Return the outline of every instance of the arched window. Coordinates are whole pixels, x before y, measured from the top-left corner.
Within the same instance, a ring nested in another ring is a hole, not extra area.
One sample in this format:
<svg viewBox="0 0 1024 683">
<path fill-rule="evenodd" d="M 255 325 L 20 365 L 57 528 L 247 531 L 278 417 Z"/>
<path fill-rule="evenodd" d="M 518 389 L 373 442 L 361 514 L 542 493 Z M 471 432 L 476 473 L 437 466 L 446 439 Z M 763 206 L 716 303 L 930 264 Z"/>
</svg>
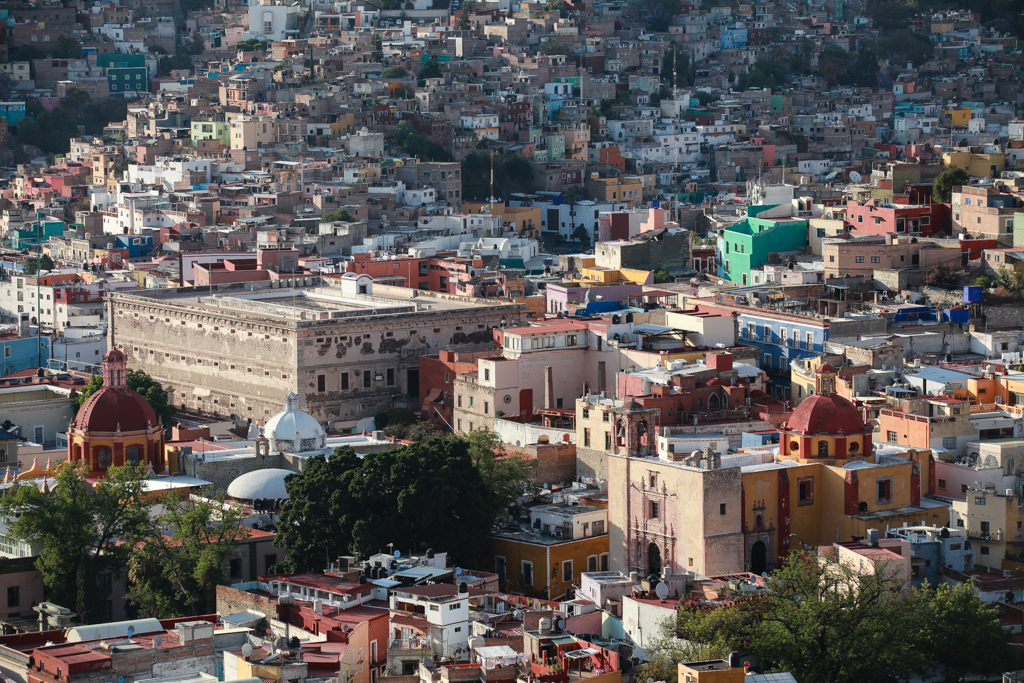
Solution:
<svg viewBox="0 0 1024 683">
<path fill-rule="evenodd" d="M 111 449 L 104 447 L 96 448 L 94 452 L 96 468 L 105 470 L 109 468 L 111 463 Z"/>
<path fill-rule="evenodd" d="M 138 446 L 132 446 L 127 447 L 125 462 L 130 465 L 138 465 L 140 460 L 140 453 L 142 449 Z"/>
<path fill-rule="evenodd" d="M 818 441 L 818 457 L 828 458 L 829 453 L 828 442 L 824 440 Z"/>
<path fill-rule="evenodd" d="M 859 449 L 859 443 L 855 442 L 851 442 L 849 445 L 849 452 L 852 453 L 856 453 Z"/>
</svg>

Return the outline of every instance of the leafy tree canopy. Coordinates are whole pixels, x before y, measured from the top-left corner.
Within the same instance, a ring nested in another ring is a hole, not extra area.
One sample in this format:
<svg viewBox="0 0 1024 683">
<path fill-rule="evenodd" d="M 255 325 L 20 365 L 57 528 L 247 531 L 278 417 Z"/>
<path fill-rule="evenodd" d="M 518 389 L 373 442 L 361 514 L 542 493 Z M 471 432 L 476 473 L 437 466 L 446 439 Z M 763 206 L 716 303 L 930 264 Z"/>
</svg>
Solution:
<svg viewBox="0 0 1024 683">
<path fill-rule="evenodd" d="M 408 76 L 408 70 L 401 66 L 390 66 L 382 70 L 381 77 L 385 79 L 400 79 Z"/>
<path fill-rule="evenodd" d="M 529 194 L 534 191 L 533 170 L 529 162 L 520 157 L 500 157 L 496 155 L 494 159 L 494 193 L 498 199 L 506 200 L 514 193 L 524 193 Z M 466 157 L 462 163 L 462 175 L 463 181 L 462 192 L 464 198 L 485 201 L 490 197 L 490 157 L 486 154 L 475 152 Z"/>
<path fill-rule="evenodd" d="M 878 44 L 880 52 L 895 63 L 904 66 L 908 61 L 912 63 L 914 67 L 919 67 L 934 56 L 934 44 L 929 36 L 912 30 L 901 30 L 891 36 L 881 39 Z"/>
<path fill-rule="evenodd" d="M 709 93 L 705 91 L 698 91 L 694 94 L 702 107 L 717 101 L 721 99 L 720 95 Z"/>
<path fill-rule="evenodd" d="M 353 222 L 356 220 L 348 210 L 344 208 L 341 208 L 334 211 L 326 213 L 321 215 L 320 220 L 321 223 L 334 222 L 338 221 L 345 222 Z"/>
<path fill-rule="evenodd" d="M 53 492 L 43 494 L 36 485 L 14 486 L 0 501 L 0 510 L 8 518 L 12 535 L 41 548 L 35 564 L 42 574 L 48 600 L 73 608 L 84 623 L 93 623 L 102 617 L 102 604 L 109 596 L 111 582 L 123 577 L 133 548 L 148 526 L 148 508 L 140 502 L 148 469 L 141 467 L 112 467 L 95 487 L 86 481 L 87 465 L 83 462 L 75 464 L 65 463 L 60 464 Z M 101 575 L 111 578 L 101 582 Z"/>
<path fill-rule="evenodd" d="M 705 645 L 717 652 L 732 651 L 756 655 L 769 670 L 791 672 L 798 681 L 811 683 L 906 680 L 914 676 L 933 673 L 936 666 L 952 681 L 965 674 L 986 674 L 1011 669 L 1015 663 L 1007 634 L 1003 633 L 997 612 L 983 604 L 972 585 L 940 585 L 936 590 L 907 588 L 898 564 L 879 564 L 874 575 L 858 575 L 849 567 L 794 551 L 758 597 L 735 596 L 736 605 L 711 611 L 686 603 L 661 634 Z"/>
<path fill-rule="evenodd" d="M 746 74 L 740 74 L 738 81 L 738 90 L 745 90 L 752 88 L 766 88 L 775 89 L 782 86 L 786 81 L 786 70 L 776 62 L 765 59 L 758 59 Z"/>
<path fill-rule="evenodd" d="M 667 88 L 686 87 L 692 83 L 692 77 L 689 60 L 689 54 L 673 44 L 672 48 L 667 51 L 662 61 L 662 75 Z"/>
<path fill-rule="evenodd" d="M 236 49 L 240 51 L 264 51 L 269 45 L 269 41 L 264 40 L 257 38 L 249 38 L 238 42 L 235 46 Z"/>
<path fill-rule="evenodd" d="M 952 191 L 953 187 L 969 183 L 970 177 L 967 171 L 961 168 L 951 164 L 947 164 L 933 182 L 933 191 L 932 198 L 934 202 L 943 203 L 948 203 L 951 199 Z"/>
</svg>

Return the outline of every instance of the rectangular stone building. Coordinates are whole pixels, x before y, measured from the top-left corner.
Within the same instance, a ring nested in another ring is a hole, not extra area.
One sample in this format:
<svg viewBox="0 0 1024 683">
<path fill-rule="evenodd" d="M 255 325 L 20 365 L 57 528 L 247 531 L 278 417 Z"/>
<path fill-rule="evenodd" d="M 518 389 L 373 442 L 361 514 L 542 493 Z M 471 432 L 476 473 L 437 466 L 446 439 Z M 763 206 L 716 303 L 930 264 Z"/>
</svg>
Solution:
<svg viewBox="0 0 1024 683">
<path fill-rule="evenodd" d="M 145 371 L 171 390 L 175 406 L 261 423 L 283 409 L 285 394 L 296 392 L 302 408 L 323 423 L 343 428 L 393 406 L 395 397 L 419 397 L 418 357 L 445 351 L 471 351 L 492 348 L 494 328 L 522 326 L 527 320 L 522 305 L 396 287 L 374 286 L 371 277 L 352 273 L 339 278 L 302 278 L 226 285 L 214 288 L 143 290 L 116 294 L 109 298 L 110 342 L 126 354 L 130 368 Z"/>
</svg>

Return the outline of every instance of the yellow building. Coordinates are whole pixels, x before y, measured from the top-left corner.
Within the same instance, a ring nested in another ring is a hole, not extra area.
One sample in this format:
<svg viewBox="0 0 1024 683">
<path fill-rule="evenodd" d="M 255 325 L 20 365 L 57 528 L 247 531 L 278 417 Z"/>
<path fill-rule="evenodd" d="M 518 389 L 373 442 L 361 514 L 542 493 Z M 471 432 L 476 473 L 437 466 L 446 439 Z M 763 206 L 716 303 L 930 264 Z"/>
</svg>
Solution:
<svg viewBox="0 0 1024 683">
<path fill-rule="evenodd" d="M 950 164 L 967 171 L 972 177 L 998 177 L 1005 168 L 1005 155 L 1001 153 L 985 153 L 959 149 L 942 154 L 944 164 Z"/>
<path fill-rule="evenodd" d="M 803 401 L 780 429 L 780 454 L 766 450 L 733 454 L 712 452 L 664 453 L 658 459 L 637 458 L 649 416 L 629 411 L 609 417 L 614 440 L 621 433 L 625 441 L 606 456 L 609 503 L 609 542 L 613 558 L 612 569 L 649 575 L 665 569 L 717 575 L 746 571 L 758 573 L 772 570 L 792 549 L 865 539 L 868 530 L 910 524 L 948 524 L 946 506 L 921 499 L 928 491 L 931 451 L 909 451 L 903 456 L 876 457 L 872 451 L 872 429 L 851 402 L 835 393 L 836 373 L 829 364 L 818 367 L 815 395 Z M 577 431 L 577 444 L 584 444 L 584 437 Z"/>
<path fill-rule="evenodd" d="M 607 571 L 609 560 L 608 514 L 606 509 L 584 505 L 562 506 L 550 505 L 530 509 L 530 530 L 496 532 L 491 535 L 492 559 L 490 569 L 499 575 L 499 590 L 550 599 L 559 599 L 569 589 L 579 585 L 581 572 Z"/>
<path fill-rule="evenodd" d="M 493 207 L 494 215 L 501 216 L 504 222 L 512 225 L 516 232 L 520 235 L 527 238 L 539 239 L 541 226 L 542 215 L 540 207 L 510 207 L 502 203 L 495 203 Z M 468 214 L 489 213 L 492 207 L 488 202 L 470 201 L 464 201 L 462 205 L 463 212 Z"/>
<path fill-rule="evenodd" d="M 959 126 L 967 126 L 972 117 L 972 110 L 969 108 L 959 108 L 955 109 L 952 109 L 945 112 L 949 118 L 952 125 Z"/>
<path fill-rule="evenodd" d="M 968 488 L 964 501 L 952 500 L 951 525 L 965 530 L 968 538 L 976 550 L 975 565 L 981 565 L 997 571 L 1004 569 L 1017 569 L 1019 564 L 1024 558 L 1024 511 L 1019 504 L 1017 495 L 1011 491 L 1009 496 L 1002 490 Z"/>
</svg>

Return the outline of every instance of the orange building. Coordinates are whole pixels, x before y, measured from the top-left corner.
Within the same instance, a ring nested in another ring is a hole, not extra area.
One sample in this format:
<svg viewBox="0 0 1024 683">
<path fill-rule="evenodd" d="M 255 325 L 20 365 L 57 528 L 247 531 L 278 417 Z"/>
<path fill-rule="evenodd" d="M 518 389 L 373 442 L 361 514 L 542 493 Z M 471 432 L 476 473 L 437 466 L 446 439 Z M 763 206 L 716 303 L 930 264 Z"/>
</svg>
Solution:
<svg viewBox="0 0 1024 683">
<path fill-rule="evenodd" d="M 101 476 L 112 466 L 147 464 L 156 472 L 164 472 L 163 444 L 164 434 L 162 423 L 146 399 L 126 385 L 126 361 L 123 353 L 114 347 L 103 356 L 103 387 L 87 399 L 68 428 L 68 458 L 73 462 L 84 460 L 89 463 L 90 476 Z"/>
</svg>

